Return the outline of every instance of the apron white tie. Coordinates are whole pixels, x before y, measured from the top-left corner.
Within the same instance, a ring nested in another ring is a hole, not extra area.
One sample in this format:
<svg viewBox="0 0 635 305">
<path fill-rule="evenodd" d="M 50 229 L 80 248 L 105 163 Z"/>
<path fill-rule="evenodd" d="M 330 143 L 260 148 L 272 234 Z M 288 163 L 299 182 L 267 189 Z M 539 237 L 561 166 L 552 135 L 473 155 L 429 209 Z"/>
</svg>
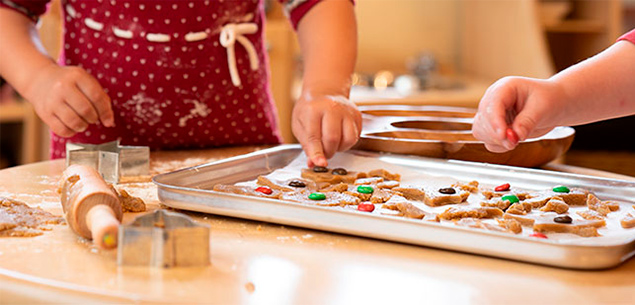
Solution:
<svg viewBox="0 0 635 305">
<path fill-rule="evenodd" d="M 220 44 L 227 49 L 227 57 L 231 79 L 234 86 L 240 86 L 241 82 L 236 63 L 234 46 L 236 41 L 243 45 L 247 52 L 249 57 L 251 71 L 254 71 L 258 69 L 259 65 L 259 60 L 253 45 L 247 38 L 242 35 L 247 34 L 252 34 L 257 32 L 258 28 L 257 24 L 253 23 L 243 23 L 239 24 L 231 23 L 224 26 L 220 34 Z"/>
</svg>

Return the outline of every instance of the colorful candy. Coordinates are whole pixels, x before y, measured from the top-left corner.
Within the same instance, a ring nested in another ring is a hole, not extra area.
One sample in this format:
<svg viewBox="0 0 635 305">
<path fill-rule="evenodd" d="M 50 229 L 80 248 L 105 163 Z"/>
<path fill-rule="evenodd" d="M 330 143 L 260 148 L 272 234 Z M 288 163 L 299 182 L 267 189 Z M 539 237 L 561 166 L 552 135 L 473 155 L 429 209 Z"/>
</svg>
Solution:
<svg viewBox="0 0 635 305">
<path fill-rule="evenodd" d="M 328 168 L 321 166 L 314 166 L 312 170 L 313 170 L 313 172 L 319 173 L 323 173 L 328 172 Z"/>
<path fill-rule="evenodd" d="M 103 236 L 103 241 L 106 246 L 111 247 L 115 247 L 117 243 L 117 239 L 116 235 L 115 235 L 108 233 Z"/>
<path fill-rule="evenodd" d="M 332 170 L 332 174 L 337 175 L 347 175 L 348 173 L 346 169 L 342 168 L 336 168 Z"/>
<path fill-rule="evenodd" d="M 316 192 L 317 193 L 312 193 L 307 197 L 311 200 L 324 200 L 326 199 L 326 195 L 322 193 Z"/>
<path fill-rule="evenodd" d="M 364 185 L 361 185 L 357 187 L 357 191 L 360 193 L 367 194 L 372 194 L 374 190 L 373 187 Z"/>
<path fill-rule="evenodd" d="M 457 191 L 453 188 L 449 187 L 450 188 L 441 188 L 437 191 L 443 194 L 455 194 L 456 192 Z"/>
<path fill-rule="evenodd" d="M 504 202 L 506 200 L 510 202 L 511 204 L 519 202 L 519 198 L 515 195 L 511 194 L 512 195 L 506 195 L 501 197 L 501 198 Z"/>
<path fill-rule="evenodd" d="M 569 193 L 570 191 L 570 189 L 568 187 L 564 186 L 558 186 L 551 189 L 555 192 L 560 193 Z"/>
<path fill-rule="evenodd" d="M 508 140 L 515 144 L 519 142 L 519 138 L 515 131 L 513 129 L 509 128 L 507 128 L 506 131 L 506 135 Z"/>
<path fill-rule="evenodd" d="M 528 236 L 533 237 L 547 239 L 548 237 L 544 234 L 539 232 L 535 232 L 531 234 Z"/>
<path fill-rule="evenodd" d="M 304 182 L 297 180 L 293 180 L 288 183 L 289 186 L 294 187 L 302 188 L 306 187 L 306 184 Z"/>
<path fill-rule="evenodd" d="M 255 191 L 268 195 L 272 194 L 273 190 L 268 187 L 266 187 L 262 186 L 264 187 L 259 187 L 255 189 Z"/>
<path fill-rule="evenodd" d="M 569 224 L 573 221 L 571 217 L 567 215 L 563 215 L 565 216 L 558 216 L 554 218 L 554 222 L 559 223 Z"/>
<path fill-rule="evenodd" d="M 494 191 L 499 192 L 508 191 L 510 188 L 510 184 L 508 183 L 506 183 L 495 187 Z"/>
<path fill-rule="evenodd" d="M 375 205 L 374 204 L 366 203 L 361 203 L 357 206 L 357 210 L 365 212 L 370 212 L 374 211 L 375 207 Z"/>
</svg>

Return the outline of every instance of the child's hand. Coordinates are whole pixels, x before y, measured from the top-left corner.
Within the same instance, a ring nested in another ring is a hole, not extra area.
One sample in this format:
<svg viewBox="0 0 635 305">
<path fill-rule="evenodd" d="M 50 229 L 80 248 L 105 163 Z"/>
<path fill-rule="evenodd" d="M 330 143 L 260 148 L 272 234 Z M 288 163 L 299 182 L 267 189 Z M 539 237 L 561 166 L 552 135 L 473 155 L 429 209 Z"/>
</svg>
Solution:
<svg viewBox="0 0 635 305">
<path fill-rule="evenodd" d="M 320 96 L 300 99 L 296 104 L 293 111 L 292 125 L 292 129 L 295 136 L 302 145 L 305 152 L 308 157 L 308 166 L 327 166 L 327 159 L 332 157 L 338 151 L 344 151 L 350 149 L 357 141 L 361 132 L 362 124 L 361 115 L 354 103 L 342 96 Z"/>
<path fill-rule="evenodd" d="M 114 118 L 111 106 L 111 101 L 98 82 L 84 70 L 78 67 L 62 67 L 55 64 L 51 64 L 40 71 L 26 92 L 25 98 L 31 102 L 40 118 L 50 127 L 53 132 L 62 137 L 70 137 L 79 132 L 83 132 L 89 125 L 100 121 L 106 127 L 114 127 Z"/>
<path fill-rule="evenodd" d="M 478 112 L 475 116 L 472 131 L 474 136 L 485 143 L 487 149 L 493 152 L 504 152 L 514 149 L 519 142 L 531 137 L 537 137 L 545 134 L 562 122 L 562 116 L 567 115 L 563 109 L 566 99 L 566 95 L 556 82 L 549 80 L 544 80 L 516 77 L 506 77 L 501 79 L 488 88 L 480 102 Z"/>
</svg>

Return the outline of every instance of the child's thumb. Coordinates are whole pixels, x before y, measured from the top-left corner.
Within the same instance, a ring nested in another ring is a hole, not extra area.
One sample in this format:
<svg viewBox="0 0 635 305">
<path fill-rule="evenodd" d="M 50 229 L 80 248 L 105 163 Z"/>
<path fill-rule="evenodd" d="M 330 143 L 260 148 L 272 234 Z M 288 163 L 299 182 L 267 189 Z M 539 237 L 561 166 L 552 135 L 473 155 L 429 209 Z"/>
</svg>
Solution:
<svg viewBox="0 0 635 305">
<path fill-rule="evenodd" d="M 520 112 L 515 118 L 512 125 L 513 130 L 516 132 L 520 141 L 524 141 L 530 136 L 537 125 L 537 114 L 531 112 L 531 110 L 526 110 Z"/>
</svg>

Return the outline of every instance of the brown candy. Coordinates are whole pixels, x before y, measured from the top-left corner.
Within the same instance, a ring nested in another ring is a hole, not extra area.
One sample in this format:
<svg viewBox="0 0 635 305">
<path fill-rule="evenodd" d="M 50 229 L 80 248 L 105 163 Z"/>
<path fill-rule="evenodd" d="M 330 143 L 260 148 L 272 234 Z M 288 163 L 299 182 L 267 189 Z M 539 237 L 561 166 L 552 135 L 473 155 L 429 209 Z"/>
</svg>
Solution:
<svg viewBox="0 0 635 305">
<path fill-rule="evenodd" d="M 313 171 L 317 173 L 323 173 L 328 172 L 328 169 L 326 167 L 320 166 L 315 166 L 314 168 L 313 166 Z"/>
<path fill-rule="evenodd" d="M 348 173 L 346 169 L 342 168 L 336 168 L 332 170 L 332 174 L 337 175 L 347 175 Z"/>
<path fill-rule="evenodd" d="M 304 182 L 296 180 L 293 180 L 289 182 L 288 185 L 292 187 L 302 188 L 306 187 L 306 184 Z"/>
<path fill-rule="evenodd" d="M 456 190 L 455 189 L 450 187 L 451 188 L 440 188 L 438 191 L 443 194 L 455 194 L 456 192 Z"/>
<path fill-rule="evenodd" d="M 554 222 L 559 223 L 569 224 L 573 221 L 571 217 L 567 215 L 563 216 L 558 216 L 554 218 Z"/>
</svg>

